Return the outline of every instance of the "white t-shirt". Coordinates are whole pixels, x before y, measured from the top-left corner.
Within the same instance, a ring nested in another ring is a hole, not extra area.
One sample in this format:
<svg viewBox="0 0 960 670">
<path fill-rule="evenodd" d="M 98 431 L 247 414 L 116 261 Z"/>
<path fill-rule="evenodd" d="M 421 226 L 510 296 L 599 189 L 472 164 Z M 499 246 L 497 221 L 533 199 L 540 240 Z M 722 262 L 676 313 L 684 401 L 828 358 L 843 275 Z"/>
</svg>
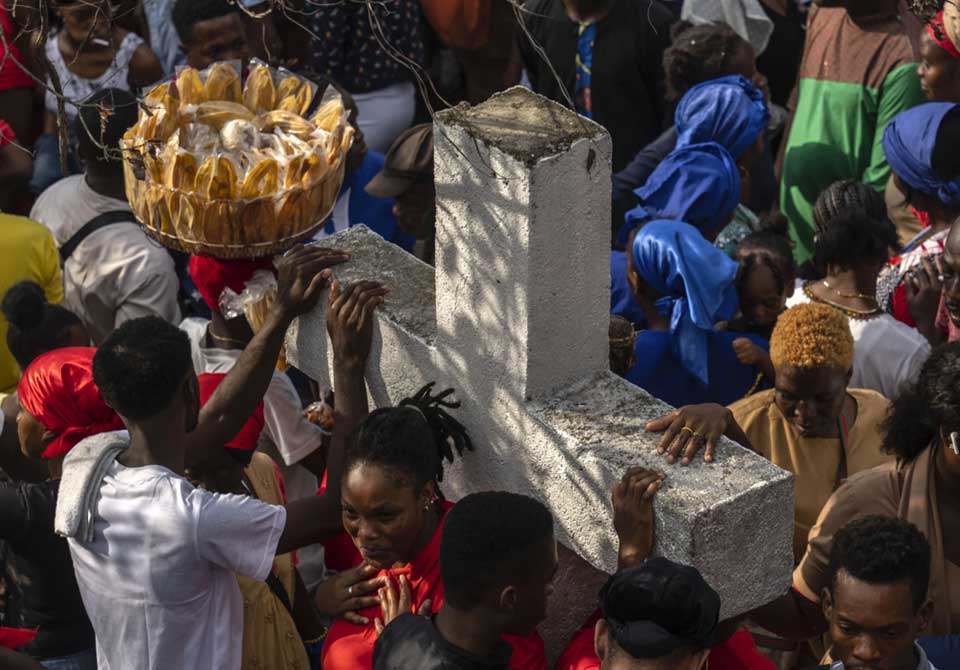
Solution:
<svg viewBox="0 0 960 670">
<path fill-rule="evenodd" d="M 87 327 L 95 343 L 99 344 L 118 326 L 126 321 L 145 316 L 157 316 L 174 324 L 180 321 L 181 316 L 177 300 L 179 284 L 172 258 L 166 250 L 145 234 L 138 224 L 123 222 L 106 226 L 94 232 L 78 245 L 63 268 L 64 305 L 80 317 Z M 59 249 L 89 221 L 106 212 L 131 209 L 127 202 L 102 195 L 89 188 L 83 174 L 62 179 L 43 192 L 34 204 L 30 217 L 50 230 Z"/>
<path fill-rule="evenodd" d="M 915 381 L 923 364 L 930 355 L 931 349 L 928 341 L 916 330 L 897 320 L 891 315 L 885 313 L 868 319 L 847 318 L 854 341 L 854 364 L 850 387 L 875 390 L 889 399 L 895 398 L 903 384 Z M 787 302 L 788 307 L 811 302 L 801 285 Z"/>
<path fill-rule="evenodd" d="M 277 462 L 283 477 L 287 499 L 291 501 L 315 496 L 318 485 L 317 477 L 297 463 L 321 446 L 323 435 L 322 430 L 303 416 L 300 398 L 288 375 L 275 371 L 264 397 L 264 430 L 257 448 Z M 190 338 L 194 367 L 197 374 L 208 373 L 226 374 L 231 370 L 242 352 L 235 350 L 201 347 L 209 321 L 192 317 L 184 320 L 179 326 Z M 323 545 L 317 544 L 299 549 L 297 553 L 301 575 L 307 587 L 312 588 L 323 579 L 325 571 Z"/>
<path fill-rule="evenodd" d="M 195 488 L 185 479 L 160 466 L 129 468 L 114 462 L 102 483 L 94 521 L 94 540 L 86 545 L 70 537 L 68 541 L 82 599 L 96 634 L 99 670 L 164 670 L 181 669 L 240 670 L 242 652 L 243 606 L 236 574 L 264 581 L 268 576 L 286 520 L 286 509 L 242 495 L 223 495 Z"/>
</svg>

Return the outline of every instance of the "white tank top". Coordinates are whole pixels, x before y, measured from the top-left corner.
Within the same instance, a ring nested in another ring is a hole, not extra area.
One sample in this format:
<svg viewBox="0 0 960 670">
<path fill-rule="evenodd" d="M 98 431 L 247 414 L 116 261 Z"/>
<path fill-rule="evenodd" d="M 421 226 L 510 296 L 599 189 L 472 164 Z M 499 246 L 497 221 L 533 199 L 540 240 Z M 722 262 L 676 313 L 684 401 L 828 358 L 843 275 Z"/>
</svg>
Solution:
<svg viewBox="0 0 960 670">
<path fill-rule="evenodd" d="M 115 88 L 130 91 L 129 78 L 129 66 L 135 51 L 143 43 L 143 39 L 131 32 L 126 35 L 115 53 L 113 61 L 99 77 L 89 79 L 79 76 L 70 71 L 58 46 L 58 36 L 55 32 L 50 34 L 45 46 L 46 55 L 59 76 L 63 94 L 66 99 L 65 112 L 72 131 L 72 125 L 78 113 L 77 107 L 68 101 L 81 101 L 103 88 Z M 46 90 L 45 95 L 45 106 L 48 112 L 57 115 L 57 100 L 52 90 Z"/>
</svg>

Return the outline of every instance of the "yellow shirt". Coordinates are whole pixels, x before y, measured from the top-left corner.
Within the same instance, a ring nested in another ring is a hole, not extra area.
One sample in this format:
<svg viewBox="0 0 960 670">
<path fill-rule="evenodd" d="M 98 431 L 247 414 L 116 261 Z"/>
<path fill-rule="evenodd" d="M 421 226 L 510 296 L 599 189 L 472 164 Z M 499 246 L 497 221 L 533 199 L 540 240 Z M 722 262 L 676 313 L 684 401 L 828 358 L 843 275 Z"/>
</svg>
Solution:
<svg viewBox="0 0 960 670">
<path fill-rule="evenodd" d="M 778 466 L 794 474 L 795 500 L 795 525 L 794 548 L 797 561 L 802 557 L 806 548 L 809 531 L 816 522 L 821 510 L 838 486 L 837 477 L 840 465 L 841 443 L 840 438 L 819 438 L 801 437 L 792 423 L 786 419 L 774 401 L 775 390 L 768 390 L 736 402 L 730 408 L 737 422 L 750 441 L 754 450 Z M 893 457 L 881 452 L 882 433 L 880 425 L 887 413 L 889 401 L 877 392 L 863 389 L 848 389 L 848 393 L 857 402 L 857 415 L 853 425 L 848 427 L 845 447 L 846 471 L 848 477 L 860 472 L 891 461 Z"/>
<path fill-rule="evenodd" d="M 42 287 L 48 301 L 52 303 L 60 303 L 63 298 L 63 288 L 59 256 L 55 242 L 50 232 L 42 225 L 23 217 L 0 213 L 0 300 L 12 285 L 24 280 L 34 281 Z M 20 376 L 20 370 L 6 344 L 7 322 L 0 313 L 0 392 L 9 393 L 13 391 Z"/>
<path fill-rule="evenodd" d="M 244 606 L 244 617 L 242 670 L 309 670 L 309 662 L 304 645 L 289 612 L 266 583 L 242 576 L 237 576 Z M 245 471 L 257 497 L 263 502 L 271 504 L 283 504 L 276 466 L 270 457 L 260 453 L 254 453 L 252 461 Z M 290 553 L 275 557 L 273 571 L 286 591 L 290 603 L 294 603 L 295 570 Z"/>
</svg>

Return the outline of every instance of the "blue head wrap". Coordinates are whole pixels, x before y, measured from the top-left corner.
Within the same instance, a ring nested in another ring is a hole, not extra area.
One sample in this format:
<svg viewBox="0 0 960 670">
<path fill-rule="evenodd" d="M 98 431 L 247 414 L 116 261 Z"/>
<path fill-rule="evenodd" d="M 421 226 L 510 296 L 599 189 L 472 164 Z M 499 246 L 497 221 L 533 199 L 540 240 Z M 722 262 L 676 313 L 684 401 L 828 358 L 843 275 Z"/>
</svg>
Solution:
<svg viewBox="0 0 960 670">
<path fill-rule="evenodd" d="M 732 319 L 738 308 L 738 298 L 734 283 L 738 268 L 737 263 L 706 240 L 696 228 L 683 222 L 663 220 L 657 220 L 644 225 L 635 237 L 631 252 L 634 266 L 642 280 L 657 292 L 665 295 L 656 303 L 659 310 L 670 317 L 671 348 L 685 369 L 704 383 L 708 384 L 707 334 L 718 321 Z"/>
<path fill-rule="evenodd" d="M 716 142 L 725 147 L 733 157 L 738 158 L 758 139 L 769 123 L 770 113 L 762 92 L 744 77 L 738 75 L 723 77 L 698 84 L 689 90 L 680 101 L 675 112 L 675 125 L 678 132 L 677 148 L 705 142 Z"/>
<path fill-rule="evenodd" d="M 618 243 L 625 247 L 630 232 L 638 225 L 655 218 L 683 221 L 696 227 L 705 235 L 715 232 L 727 224 L 739 202 L 741 185 L 738 167 L 734 159 L 724 147 L 714 142 L 708 142 L 675 149 L 662 161 L 643 186 L 633 191 L 641 203 L 625 215 L 625 222 L 618 234 Z"/>
<path fill-rule="evenodd" d="M 932 168 L 932 156 L 939 128 L 945 116 L 959 106 L 952 103 L 926 103 L 900 113 L 888 124 L 884 132 L 883 147 L 887 161 L 894 173 L 910 187 L 922 193 L 936 198 L 949 207 L 960 205 L 960 176 L 951 181 L 943 181 Z"/>
</svg>

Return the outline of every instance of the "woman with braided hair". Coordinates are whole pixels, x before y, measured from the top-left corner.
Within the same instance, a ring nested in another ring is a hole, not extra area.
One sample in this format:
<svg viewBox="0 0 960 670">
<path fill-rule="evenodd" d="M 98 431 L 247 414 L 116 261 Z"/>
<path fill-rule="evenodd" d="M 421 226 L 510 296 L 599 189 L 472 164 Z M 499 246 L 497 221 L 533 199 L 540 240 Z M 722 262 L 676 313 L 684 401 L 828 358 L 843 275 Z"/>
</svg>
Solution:
<svg viewBox="0 0 960 670">
<path fill-rule="evenodd" d="M 930 351 L 930 345 L 923 335 L 880 309 L 876 296 L 877 275 L 885 264 L 891 249 L 897 246 L 897 234 L 894 225 L 888 218 L 883 196 L 872 188 L 851 180 L 844 180 L 833 184 L 818 197 L 813 213 L 816 233 L 814 239 L 815 262 L 824 279 L 808 282 L 788 301 L 787 306 L 810 302 L 828 305 L 841 312 L 848 318 L 855 345 L 851 387 L 875 390 L 888 398 L 894 398 L 903 384 L 915 380 Z"/>
<path fill-rule="evenodd" d="M 400 598 L 405 610 L 428 615 L 440 609 L 444 596 L 439 560 L 440 539 L 444 520 L 454 504 L 445 500 L 440 489 L 444 464 L 474 448 L 465 428 L 447 411 L 461 405 L 452 399 L 453 388 L 434 394 L 432 382 L 394 407 L 376 409 L 354 430 L 345 457 L 341 486 L 343 527 L 355 546 L 353 567 L 321 585 L 317 598 L 318 608 L 325 613 L 338 615 L 327 636 L 322 659 L 323 668 L 369 670 L 372 666 L 373 649 L 384 614 L 381 609 L 386 600 Z M 545 668 L 542 639 L 536 634 L 523 638 L 504 636 L 513 647 L 509 667 L 514 670 L 529 670 Z"/>
</svg>

